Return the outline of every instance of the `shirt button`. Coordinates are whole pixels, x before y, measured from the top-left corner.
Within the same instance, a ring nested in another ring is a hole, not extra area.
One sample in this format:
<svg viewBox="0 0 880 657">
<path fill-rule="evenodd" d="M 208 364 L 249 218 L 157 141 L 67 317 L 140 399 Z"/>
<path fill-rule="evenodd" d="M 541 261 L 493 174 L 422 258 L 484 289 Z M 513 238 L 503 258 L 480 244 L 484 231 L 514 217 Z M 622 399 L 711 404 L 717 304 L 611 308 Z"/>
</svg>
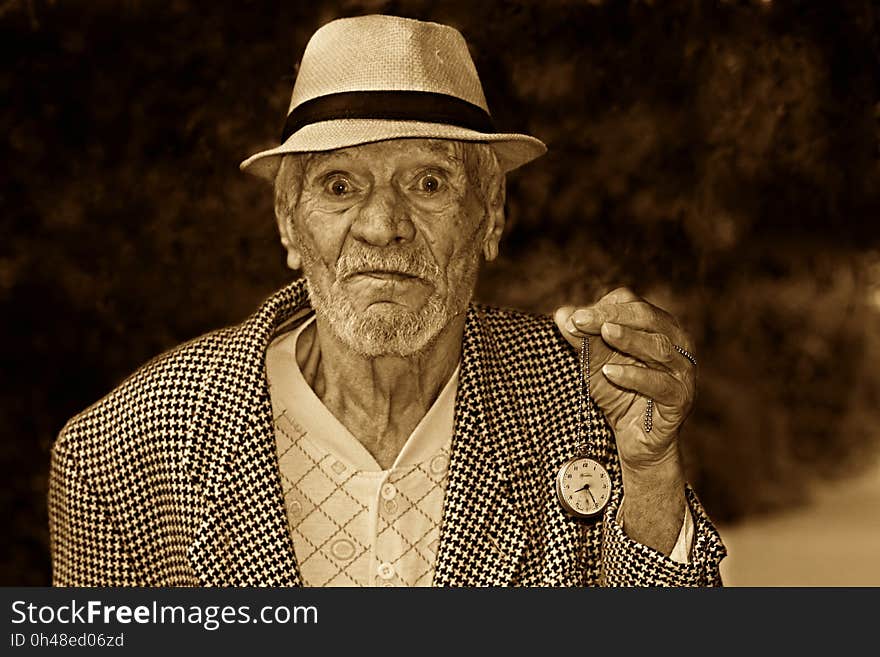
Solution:
<svg viewBox="0 0 880 657">
<path fill-rule="evenodd" d="M 446 455 L 441 454 L 434 457 L 431 461 L 429 465 L 431 472 L 436 475 L 440 475 L 446 471 L 448 464 L 448 459 Z"/>
<path fill-rule="evenodd" d="M 385 483 L 381 488 L 381 495 L 383 499 L 387 500 L 391 500 L 395 497 L 397 493 L 397 489 L 393 484 L 389 483 Z"/>
<path fill-rule="evenodd" d="M 378 574 L 382 579 L 389 580 L 394 577 L 395 573 L 394 566 L 390 563 L 384 562 L 379 565 L 377 570 Z"/>
<path fill-rule="evenodd" d="M 336 558 L 344 561 L 350 559 L 355 554 L 355 547 L 353 543 L 347 539 L 343 538 L 340 538 L 333 543 L 330 548 L 331 552 Z"/>
</svg>

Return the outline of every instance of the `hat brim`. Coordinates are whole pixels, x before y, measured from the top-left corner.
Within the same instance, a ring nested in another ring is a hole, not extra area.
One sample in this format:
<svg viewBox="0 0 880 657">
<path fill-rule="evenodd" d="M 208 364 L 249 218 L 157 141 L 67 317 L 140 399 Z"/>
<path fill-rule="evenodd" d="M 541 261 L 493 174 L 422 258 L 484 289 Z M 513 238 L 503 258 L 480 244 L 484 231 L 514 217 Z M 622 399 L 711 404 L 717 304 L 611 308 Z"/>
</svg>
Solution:
<svg viewBox="0 0 880 657">
<path fill-rule="evenodd" d="M 522 134 L 510 133 L 483 133 L 451 125 L 411 121 L 398 121 L 371 119 L 338 119 L 309 124 L 294 133 L 280 146 L 259 152 L 249 157 L 240 164 L 240 169 L 273 182 L 277 172 L 281 157 L 286 154 L 326 151 L 393 139 L 410 138 L 428 138 L 478 142 L 487 142 L 495 151 L 502 170 L 506 173 L 544 154 L 547 149 L 545 144 L 537 138 Z"/>
</svg>

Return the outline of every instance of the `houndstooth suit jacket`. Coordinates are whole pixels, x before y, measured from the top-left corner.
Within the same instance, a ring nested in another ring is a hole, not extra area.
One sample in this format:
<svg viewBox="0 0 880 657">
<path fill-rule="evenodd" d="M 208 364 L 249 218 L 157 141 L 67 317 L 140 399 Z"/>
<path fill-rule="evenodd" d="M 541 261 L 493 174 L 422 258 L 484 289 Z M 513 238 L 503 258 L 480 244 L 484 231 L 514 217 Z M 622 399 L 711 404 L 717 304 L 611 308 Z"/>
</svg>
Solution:
<svg viewBox="0 0 880 657">
<path fill-rule="evenodd" d="M 265 352 L 274 331 L 283 322 L 309 311 L 304 284 L 298 280 L 272 296 L 243 324 L 204 335 L 152 360 L 96 404 L 69 421 L 52 449 L 49 505 L 54 584 L 102 586 L 255 585 L 284 586 L 301 584 L 286 515 L 276 458 L 270 399 L 265 372 Z M 454 435 L 434 584 L 448 586 L 719 585 L 724 546 L 690 487 L 686 493 L 695 525 L 691 564 L 681 564 L 629 539 L 615 520 L 623 486 L 612 432 L 595 409 L 590 409 L 591 454 L 609 469 L 615 489 L 603 518 L 585 521 L 566 517 L 555 495 L 555 479 L 559 466 L 575 454 L 579 370 L 576 355 L 549 318 L 472 305 L 467 314 L 454 424 Z"/>
</svg>

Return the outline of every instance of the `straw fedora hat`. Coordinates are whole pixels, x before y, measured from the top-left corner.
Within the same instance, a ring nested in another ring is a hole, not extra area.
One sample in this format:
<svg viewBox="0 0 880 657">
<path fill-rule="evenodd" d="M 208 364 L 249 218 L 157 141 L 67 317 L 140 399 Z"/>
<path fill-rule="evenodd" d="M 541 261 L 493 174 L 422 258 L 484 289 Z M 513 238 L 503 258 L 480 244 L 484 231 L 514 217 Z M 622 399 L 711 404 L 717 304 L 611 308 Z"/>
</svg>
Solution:
<svg viewBox="0 0 880 657">
<path fill-rule="evenodd" d="M 495 132 L 480 81 L 463 36 L 454 27 L 382 14 L 335 20 L 318 29 L 307 44 L 295 83 L 280 146 L 256 153 L 241 163 L 240 169 L 270 180 L 274 179 L 281 156 L 288 153 L 325 151 L 396 138 L 432 138 L 484 142 L 492 146 L 505 173 L 546 153 L 546 145 L 536 138 L 522 134 Z"/>
</svg>

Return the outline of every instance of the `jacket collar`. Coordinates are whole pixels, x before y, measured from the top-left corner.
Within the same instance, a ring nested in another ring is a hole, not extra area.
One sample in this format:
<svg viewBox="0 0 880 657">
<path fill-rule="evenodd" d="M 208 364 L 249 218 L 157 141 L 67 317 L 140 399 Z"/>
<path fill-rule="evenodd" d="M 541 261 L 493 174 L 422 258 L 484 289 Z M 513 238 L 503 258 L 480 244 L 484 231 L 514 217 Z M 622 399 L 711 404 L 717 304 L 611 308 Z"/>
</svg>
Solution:
<svg viewBox="0 0 880 657">
<path fill-rule="evenodd" d="M 188 548 L 189 560 L 201 584 L 217 586 L 296 586 L 302 583 L 290 535 L 276 456 L 270 397 L 265 374 L 265 352 L 278 325 L 310 310 L 304 282 L 300 279 L 271 296 L 252 317 L 220 339 L 239 347 L 215 359 L 206 375 L 189 430 L 190 459 L 202 503 L 194 540 Z M 471 305 L 466 320 L 449 473 L 434 580 L 434 585 L 509 585 L 515 577 L 517 566 L 529 542 L 521 510 L 515 501 L 522 477 L 517 476 L 528 453 L 512 449 L 520 433 L 516 402 L 503 383 L 504 377 L 493 360 L 498 346 L 480 309 Z"/>
</svg>

